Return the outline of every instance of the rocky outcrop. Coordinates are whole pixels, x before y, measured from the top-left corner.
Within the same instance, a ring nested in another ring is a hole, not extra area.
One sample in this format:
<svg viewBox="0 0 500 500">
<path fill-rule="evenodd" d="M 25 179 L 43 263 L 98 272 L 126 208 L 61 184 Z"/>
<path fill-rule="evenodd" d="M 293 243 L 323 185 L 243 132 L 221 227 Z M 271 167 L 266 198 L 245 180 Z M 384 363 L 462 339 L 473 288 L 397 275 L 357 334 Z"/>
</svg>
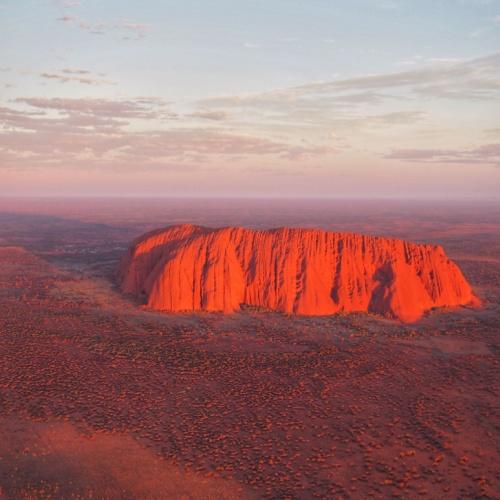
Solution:
<svg viewBox="0 0 500 500">
<path fill-rule="evenodd" d="M 457 265 L 448 258 L 441 246 L 416 244 L 395 239 L 311 229 L 283 228 L 268 230 L 253 230 L 237 227 L 214 229 L 190 225 L 178 225 L 159 230 L 145 235 L 134 242 L 121 264 L 119 275 L 122 291 L 144 297 L 149 308 L 166 311 L 214 311 L 233 312 L 246 305 L 292 314 L 311 315 L 327 315 L 339 312 L 365 311 L 408 322 L 417 321 L 427 310 L 437 307 L 465 305 L 479 303 Z"/>
</svg>

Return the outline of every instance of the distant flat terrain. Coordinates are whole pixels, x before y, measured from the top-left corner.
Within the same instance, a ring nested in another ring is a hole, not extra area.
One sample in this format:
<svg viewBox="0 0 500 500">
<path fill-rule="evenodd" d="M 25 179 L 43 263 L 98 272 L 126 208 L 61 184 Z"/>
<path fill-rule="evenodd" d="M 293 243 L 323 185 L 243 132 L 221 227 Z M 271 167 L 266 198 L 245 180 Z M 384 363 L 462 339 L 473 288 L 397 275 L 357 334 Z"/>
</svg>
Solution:
<svg viewBox="0 0 500 500">
<path fill-rule="evenodd" d="M 138 201 L 64 202 L 0 200 L 0 498 L 104 495 L 108 498 L 184 498 L 237 498 L 384 497 L 421 498 L 495 497 L 500 489 L 497 472 L 498 443 L 500 284 L 500 210 L 494 206 L 431 207 L 408 205 L 364 205 L 318 202 L 222 202 Z M 430 313 L 416 324 L 404 324 L 361 314 L 298 318 L 248 309 L 231 315 L 213 314 L 170 315 L 145 311 L 119 292 L 113 277 L 118 261 L 131 239 L 152 227 L 185 221 L 189 218 L 206 225 L 244 224 L 265 227 L 295 224 L 386 235 L 443 245 L 450 257 L 456 260 L 485 305 L 479 310 L 466 308 Z"/>
</svg>

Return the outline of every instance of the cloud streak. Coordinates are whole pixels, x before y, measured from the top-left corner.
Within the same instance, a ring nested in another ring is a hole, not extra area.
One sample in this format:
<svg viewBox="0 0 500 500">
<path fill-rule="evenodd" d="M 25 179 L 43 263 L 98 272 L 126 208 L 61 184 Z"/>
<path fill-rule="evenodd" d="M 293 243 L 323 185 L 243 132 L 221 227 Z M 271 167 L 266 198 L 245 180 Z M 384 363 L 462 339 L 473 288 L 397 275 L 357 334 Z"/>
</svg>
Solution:
<svg viewBox="0 0 500 500">
<path fill-rule="evenodd" d="M 282 161 L 293 161 L 327 154 L 330 150 L 319 146 L 303 144 L 297 145 L 214 128 L 171 127 L 159 128 L 163 123 L 177 119 L 177 115 L 171 112 L 164 100 L 152 98 L 116 101 L 101 99 L 19 98 L 14 102 L 23 109 L 0 107 L 0 157 L 4 168 L 31 168 L 43 166 L 60 166 L 94 168 L 157 168 L 174 164 L 188 168 L 216 165 L 221 161 L 233 161 L 237 159 L 253 157 L 278 159 Z M 141 131 L 137 128 L 137 120 L 145 120 L 148 128 Z"/>
<path fill-rule="evenodd" d="M 134 119 L 173 119 L 178 116 L 168 108 L 168 103 L 160 98 L 143 97 L 134 99 L 122 100 L 114 100 L 94 98 L 47 98 L 34 97 L 30 98 L 17 98 L 14 102 L 28 105 L 34 108 L 45 110 L 54 110 L 66 115 L 79 114 L 101 117 Z"/>
<path fill-rule="evenodd" d="M 90 34 L 97 35 L 117 34 L 121 38 L 125 40 L 139 40 L 145 38 L 148 33 L 152 28 L 150 24 L 133 21 L 125 19 L 115 23 L 103 22 L 91 22 L 72 14 L 65 14 L 57 18 L 58 21 L 76 26 Z"/>
<path fill-rule="evenodd" d="M 390 91 L 406 91 L 410 97 L 431 97 L 445 99 L 468 100 L 480 99 L 488 100 L 500 98 L 500 52 L 491 55 L 466 61 L 434 60 L 435 64 L 407 71 L 392 73 L 371 75 L 325 82 L 311 83 L 293 87 L 252 94 L 205 99 L 200 102 L 204 106 L 249 107 L 275 106 L 279 104 L 292 106 L 302 100 L 314 101 L 329 102 L 339 104 L 346 103 L 353 105 L 366 99 L 381 101 L 394 98 Z"/>
<path fill-rule="evenodd" d="M 69 83 L 73 82 L 82 84 L 87 85 L 116 85 L 116 82 L 100 78 L 92 77 L 89 71 L 79 70 L 67 70 L 67 69 L 57 73 L 44 72 L 40 73 L 40 77 L 44 79 L 57 81 L 61 83 Z"/>
<path fill-rule="evenodd" d="M 500 143 L 488 143 L 475 148 L 458 150 L 448 149 L 398 149 L 385 156 L 385 158 L 399 160 L 422 163 L 440 163 L 492 165 L 500 167 Z"/>
<path fill-rule="evenodd" d="M 492 106 L 500 100 L 500 52 L 482 57 L 466 60 L 437 57 L 425 60 L 421 66 L 404 71 L 377 74 L 319 82 L 261 92 L 216 97 L 199 100 L 196 104 L 205 112 L 228 113 L 230 123 L 271 134 L 285 134 L 306 137 L 310 140 L 327 144 L 333 135 L 340 140 L 344 149 L 372 150 L 378 157 L 390 149 L 393 142 L 403 140 L 408 144 L 418 144 L 419 136 L 429 128 L 439 133 L 439 128 L 452 127 L 455 120 L 450 103 L 470 107 L 472 102 L 480 106 Z M 462 158 L 453 155 L 437 157 L 442 158 L 444 163 L 462 161 L 490 163 L 471 153 L 468 158 L 464 151 Z M 415 161 L 409 154 L 408 161 Z M 436 126 L 437 115 L 440 126 Z M 393 158 L 390 153 L 385 157 Z"/>
<path fill-rule="evenodd" d="M 224 111 L 212 110 L 214 111 L 206 110 L 200 110 L 187 115 L 190 117 L 213 121 L 223 121 L 227 120 L 230 116 L 228 112 Z"/>
</svg>

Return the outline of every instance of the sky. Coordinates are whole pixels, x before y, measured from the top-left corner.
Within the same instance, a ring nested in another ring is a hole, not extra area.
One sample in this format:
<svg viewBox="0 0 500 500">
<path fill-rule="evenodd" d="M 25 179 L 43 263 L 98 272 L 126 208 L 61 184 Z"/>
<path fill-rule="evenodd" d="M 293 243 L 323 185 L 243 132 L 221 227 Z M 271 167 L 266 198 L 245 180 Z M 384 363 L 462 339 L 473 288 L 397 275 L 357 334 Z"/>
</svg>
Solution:
<svg viewBox="0 0 500 500">
<path fill-rule="evenodd" d="M 500 195 L 500 0 L 49 0 L 0 0 L 0 196 L 129 196 L 449 198 L 497 199 Z"/>
</svg>

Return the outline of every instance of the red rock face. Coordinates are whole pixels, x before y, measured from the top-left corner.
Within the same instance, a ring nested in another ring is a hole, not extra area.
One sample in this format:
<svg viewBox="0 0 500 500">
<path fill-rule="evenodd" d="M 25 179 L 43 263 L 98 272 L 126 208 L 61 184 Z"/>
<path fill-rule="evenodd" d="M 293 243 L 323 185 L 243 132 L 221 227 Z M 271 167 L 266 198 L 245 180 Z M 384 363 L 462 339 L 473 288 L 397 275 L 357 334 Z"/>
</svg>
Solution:
<svg viewBox="0 0 500 500">
<path fill-rule="evenodd" d="M 428 310 L 435 307 L 477 304 L 478 300 L 456 264 L 449 260 L 441 246 L 412 244 L 401 240 L 345 233 L 337 233 L 314 229 L 283 228 L 264 231 L 241 228 L 213 229 L 189 225 L 178 225 L 152 232 L 136 240 L 122 262 L 119 274 L 122 291 L 145 297 L 149 308 L 166 311 L 221 311 L 229 313 L 238 310 L 243 304 L 291 314 L 312 315 L 327 315 L 339 312 L 365 311 L 408 322 L 416 321 Z"/>
</svg>

